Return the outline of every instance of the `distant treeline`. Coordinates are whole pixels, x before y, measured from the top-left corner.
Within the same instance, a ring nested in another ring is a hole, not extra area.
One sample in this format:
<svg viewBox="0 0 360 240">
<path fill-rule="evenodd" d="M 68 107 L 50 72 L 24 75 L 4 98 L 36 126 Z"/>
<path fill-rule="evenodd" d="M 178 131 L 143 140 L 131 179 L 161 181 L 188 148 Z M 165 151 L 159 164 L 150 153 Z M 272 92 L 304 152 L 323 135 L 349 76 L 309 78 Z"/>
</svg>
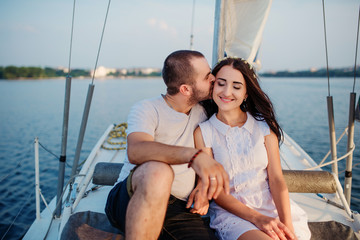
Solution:
<svg viewBox="0 0 360 240">
<path fill-rule="evenodd" d="M 8 66 L 6 67 L 0 67 L 0 79 L 12 79 L 31 78 L 29 79 L 37 78 L 35 79 L 43 78 L 47 78 L 64 77 L 68 74 L 63 71 L 65 70 L 51 68 L 47 67 L 43 68 L 39 67 L 24 67 Z M 71 73 L 72 77 L 86 76 L 90 76 L 90 71 L 88 71 L 80 69 L 74 69 Z"/>
<path fill-rule="evenodd" d="M 0 79 L 34 79 L 49 78 L 66 77 L 68 73 L 61 69 L 56 69 L 48 67 L 43 68 L 39 67 L 19 67 L 13 66 L 1 67 L 0 65 Z M 161 76 L 161 72 L 157 72 L 159 71 L 148 73 L 144 73 L 140 70 L 133 70 L 129 71 L 125 74 L 120 71 L 113 72 L 108 74 L 108 76 L 115 77 L 125 77 L 129 76 L 130 77 L 134 76 L 141 77 L 148 77 Z M 71 77 L 91 77 L 91 73 L 89 70 L 77 69 L 71 69 Z"/>
<path fill-rule="evenodd" d="M 62 69 L 58 69 L 47 67 L 43 68 L 39 67 L 19 67 L 13 66 L 1 67 L 0 65 L 0 79 L 34 79 L 49 78 L 66 77 L 67 73 Z M 293 71 L 289 71 L 267 72 L 260 73 L 261 76 L 268 77 L 327 77 L 327 70 L 324 68 L 317 70 Z M 154 72 L 146 74 L 141 71 L 129 71 L 125 74 L 121 73 L 121 71 L 117 71 L 107 75 L 112 77 L 135 76 L 143 77 L 154 76 L 161 76 L 161 72 Z M 340 68 L 336 69 L 329 69 L 329 77 L 354 77 L 354 68 Z M 71 70 L 71 77 L 91 77 L 91 74 L 89 70 L 78 69 Z M 360 67 L 356 67 L 356 76 L 360 78 Z"/>
<path fill-rule="evenodd" d="M 325 68 L 321 68 L 323 69 L 309 71 L 311 70 L 303 71 L 287 71 L 269 72 L 265 72 L 260 74 L 261 76 L 268 77 L 327 77 L 327 69 Z M 329 69 L 329 77 L 354 77 L 354 68 L 338 68 L 336 69 Z M 356 76 L 359 77 L 360 75 L 360 67 L 356 67 Z"/>
</svg>

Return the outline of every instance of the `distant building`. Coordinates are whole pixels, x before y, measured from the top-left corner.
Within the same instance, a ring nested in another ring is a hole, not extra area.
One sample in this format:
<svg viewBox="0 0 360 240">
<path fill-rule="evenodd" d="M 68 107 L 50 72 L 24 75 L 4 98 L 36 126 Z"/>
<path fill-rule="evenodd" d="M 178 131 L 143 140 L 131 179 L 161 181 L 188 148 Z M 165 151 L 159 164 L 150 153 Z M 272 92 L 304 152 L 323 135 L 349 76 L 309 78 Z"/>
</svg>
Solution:
<svg viewBox="0 0 360 240">
<path fill-rule="evenodd" d="M 60 70 L 64 72 L 64 73 L 68 73 L 69 71 L 69 69 L 65 67 L 61 66 L 60 66 L 56 68 L 56 70 Z"/>
<path fill-rule="evenodd" d="M 116 73 L 117 71 L 116 69 L 112 68 L 105 68 L 104 66 L 100 66 L 96 69 L 95 76 L 97 78 L 106 77 L 108 75 L 112 73 Z M 91 70 L 91 76 L 95 75 L 94 74 L 94 70 Z"/>
<path fill-rule="evenodd" d="M 161 70 L 157 68 L 143 68 L 140 70 L 143 75 L 148 75 L 155 72 L 159 72 Z"/>
<path fill-rule="evenodd" d="M 161 73 L 161 69 L 157 68 L 128 68 L 126 74 L 124 75 L 133 76 L 146 76 L 151 75 L 155 73 L 155 74 L 159 74 Z"/>
<path fill-rule="evenodd" d="M 128 71 L 127 69 L 120 69 L 117 71 L 121 74 L 119 75 L 125 75 L 129 72 Z"/>
</svg>

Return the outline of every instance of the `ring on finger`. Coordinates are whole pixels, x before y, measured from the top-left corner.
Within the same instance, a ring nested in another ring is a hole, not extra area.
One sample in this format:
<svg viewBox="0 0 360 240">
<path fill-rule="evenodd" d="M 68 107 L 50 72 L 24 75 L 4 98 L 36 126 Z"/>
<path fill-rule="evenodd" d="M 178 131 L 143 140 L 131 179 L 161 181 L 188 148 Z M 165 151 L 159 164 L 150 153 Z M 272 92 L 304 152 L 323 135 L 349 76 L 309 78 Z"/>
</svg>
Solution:
<svg viewBox="0 0 360 240">
<path fill-rule="evenodd" d="M 216 181 L 216 177 L 210 177 L 211 182 L 212 181 Z"/>
</svg>

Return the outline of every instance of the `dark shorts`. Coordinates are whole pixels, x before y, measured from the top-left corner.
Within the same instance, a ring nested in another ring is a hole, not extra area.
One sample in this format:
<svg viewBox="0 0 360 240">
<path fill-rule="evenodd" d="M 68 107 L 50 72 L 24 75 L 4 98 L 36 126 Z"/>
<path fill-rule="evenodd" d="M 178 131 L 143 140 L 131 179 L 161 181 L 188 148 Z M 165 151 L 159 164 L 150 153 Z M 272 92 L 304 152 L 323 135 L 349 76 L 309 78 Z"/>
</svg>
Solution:
<svg viewBox="0 0 360 240">
<path fill-rule="evenodd" d="M 173 239 L 171 240 L 185 239 L 189 240 L 192 239 L 196 240 L 203 239 L 217 239 L 213 231 L 209 226 L 207 221 L 204 218 L 197 214 L 190 213 L 189 209 L 186 208 L 186 202 L 178 199 L 171 195 L 169 199 L 168 206 L 163 227 L 159 239 L 164 240 Z M 109 193 L 105 209 L 106 214 L 111 224 L 125 233 L 125 219 L 126 211 L 130 198 L 131 191 L 128 191 L 127 185 L 131 186 L 131 182 L 126 178 L 125 180 L 115 185 Z"/>
</svg>

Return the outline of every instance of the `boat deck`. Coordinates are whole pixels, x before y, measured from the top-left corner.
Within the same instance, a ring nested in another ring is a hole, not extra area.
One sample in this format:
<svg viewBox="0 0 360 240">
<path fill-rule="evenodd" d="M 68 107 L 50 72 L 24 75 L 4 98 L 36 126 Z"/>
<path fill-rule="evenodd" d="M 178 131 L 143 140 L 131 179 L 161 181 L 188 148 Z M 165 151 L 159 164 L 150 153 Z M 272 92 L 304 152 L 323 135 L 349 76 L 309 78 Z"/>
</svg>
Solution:
<svg viewBox="0 0 360 240">
<path fill-rule="evenodd" d="M 101 239 L 105 236 L 113 238 L 122 239 L 117 229 L 113 228 L 107 220 L 104 210 L 105 205 L 108 194 L 112 186 L 97 186 L 92 183 L 92 178 L 95 166 L 98 162 L 117 163 L 121 163 L 125 156 L 125 150 L 107 150 L 100 147 L 105 141 L 112 127 L 110 127 L 99 141 L 90 154 L 80 173 L 86 175 L 76 178 L 75 182 L 78 186 L 77 197 L 72 207 L 64 207 L 62 218 L 50 221 L 51 215 L 49 209 L 44 209 L 41 215 L 41 220 L 35 221 L 23 239 L 35 239 L 42 235 L 46 239 L 88 239 L 90 233 L 93 239 Z M 360 227 L 359 225 L 360 219 L 359 214 L 353 213 L 355 220 L 350 218 L 343 209 L 328 203 L 314 193 L 290 193 L 290 198 L 306 211 L 309 221 L 309 225 L 313 235 L 318 239 L 360 239 L 359 234 Z M 285 139 L 280 152 L 282 165 L 284 169 L 297 170 L 303 170 L 310 167 L 316 166 L 316 164 L 291 138 L 285 135 Z M 324 196 L 340 205 L 342 204 L 337 195 L 338 194 L 323 194 Z M 54 210 L 55 202 L 55 198 L 50 204 L 50 209 Z M 51 227 L 46 237 L 46 232 L 51 221 Z"/>
</svg>

